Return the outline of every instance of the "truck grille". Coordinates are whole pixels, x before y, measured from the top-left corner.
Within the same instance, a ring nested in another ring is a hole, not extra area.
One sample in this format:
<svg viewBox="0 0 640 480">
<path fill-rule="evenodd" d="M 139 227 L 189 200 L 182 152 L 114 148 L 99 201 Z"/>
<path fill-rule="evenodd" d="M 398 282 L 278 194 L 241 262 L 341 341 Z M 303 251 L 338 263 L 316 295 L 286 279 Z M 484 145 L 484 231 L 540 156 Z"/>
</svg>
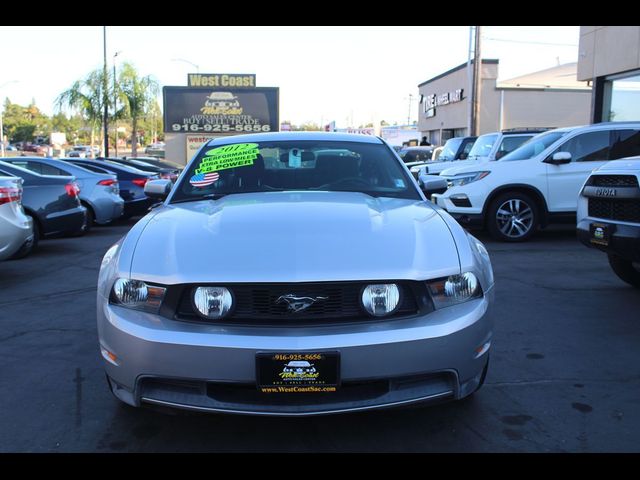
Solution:
<svg viewBox="0 0 640 480">
<path fill-rule="evenodd" d="M 396 312 L 385 319 L 416 314 L 419 310 L 424 313 L 434 310 L 423 282 L 400 281 L 347 282 L 250 284 L 226 285 L 234 295 L 234 309 L 230 316 L 215 323 L 259 324 L 321 324 L 339 322 L 360 321 L 371 317 L 361 308 L 360 299 L 363 288 L 367 285 L 375 283 L 397 283 L 401 293 L 400 304 Z M 213 322 L 202 318 L 194 311 L 191 302 L 191 293 L 194 286 L 184 285 L 175 312 L 175 318 L 179 320 Z M 298 297 L 328 297 L 299 312 L 290 311 L 286 302 L 277 302 L 280 296 L 292 294 Z"/>
<path fill-rule="evenodd" d="M 636 177 L 632 175 L 592 175 L 588 181 L 587 185 L 604 187 L 638 187 L 638 181 Z"/>
<path fill-rule="evenodd" d="M 636 199 L 621 199 L 599 198 L 588 198 L 588 214 L 591 217 L 637 223 L 640 223 L 640 201 Z"/>
</svg>

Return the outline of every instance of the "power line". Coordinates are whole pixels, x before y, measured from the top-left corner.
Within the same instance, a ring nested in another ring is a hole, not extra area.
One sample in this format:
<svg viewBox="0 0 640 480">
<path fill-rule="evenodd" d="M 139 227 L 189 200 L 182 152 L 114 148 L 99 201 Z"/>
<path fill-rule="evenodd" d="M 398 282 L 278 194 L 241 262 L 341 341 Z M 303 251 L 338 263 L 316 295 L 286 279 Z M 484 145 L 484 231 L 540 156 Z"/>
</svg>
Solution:
<svg viewBox="0 0 640 480">
<path fill-rule="evenodd" d="M 484 40 L 504 42 L 514 43 L 529 44 L 545 45 L 554 46 L 563 46 L 578 47 L 578 44 L 556 43 L 543 42 L 529 41 L 525 41 L 505 39 L 487 37 L 483 37 Z"/>
</svg>

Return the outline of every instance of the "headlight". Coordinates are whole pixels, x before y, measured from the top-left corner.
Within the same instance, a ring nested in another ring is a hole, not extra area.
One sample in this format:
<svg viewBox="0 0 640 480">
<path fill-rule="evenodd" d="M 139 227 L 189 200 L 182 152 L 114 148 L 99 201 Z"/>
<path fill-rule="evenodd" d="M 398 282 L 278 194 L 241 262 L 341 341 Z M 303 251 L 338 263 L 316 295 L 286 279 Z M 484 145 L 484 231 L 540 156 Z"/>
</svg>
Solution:
<svg viewBox="0 0 640 480">
<path fill-rule="evenodd" d="M 459 275 L 454 275 L 428 283 L 428 287 L 436 309 L 443 308 L 465 302 L 482 296 L 482 290 L 475 275 L 471 272 L 467 272 Z"/>
<path fill-rule="evenodd" d="M 114 304 L 134 309 L 157 313 L 162 302 L 166 289 L 163 287 L 149 285 L 142 281 L 131 279 L 118 278 L 114 283 L 110 300 Z"/>
<path fill-rule="evenodd" d="M 460 186 L 477 181 L 487 176 L 492 172 L 488 171 L 481 171 L 479 172 L 474 172 L 457 175 L 454 177 L 447 179 L 451 186 Z"/>
<path fill-rule="evenodd" d="M 193 294 L 193 303 L 196 310 L 202 317 L 209 319 L 220 319 L 226 316 L 229 312 L 233 304 L 233 298 L 229 290 L 224 287 L 197 287 Z"/>
<path fill-rule="evenodd" d="M 378 317 L 387 315 L 395 311 L 399 303 L 400 297 L 400 293 L 396 284 L 373 284 L 366 287 L 362 294 L 362 304 L 364 308 L 370 315 Z"/>
</svg>

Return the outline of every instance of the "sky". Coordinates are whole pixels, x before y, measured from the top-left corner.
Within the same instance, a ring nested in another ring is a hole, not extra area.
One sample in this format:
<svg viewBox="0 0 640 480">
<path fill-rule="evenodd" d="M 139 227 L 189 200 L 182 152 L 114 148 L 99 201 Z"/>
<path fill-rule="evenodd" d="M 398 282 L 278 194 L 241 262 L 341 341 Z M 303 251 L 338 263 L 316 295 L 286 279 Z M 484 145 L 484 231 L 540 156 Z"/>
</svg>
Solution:
<svg viewBox="0 0 640 480">
<path fill-rule="evenodd" d="M 255 73 L 257 87 L 280 87 L 280 120 L 300 124 L 307 122 L 325 124 L 335 120 L 337 127 L 357 126 L 371 122 L 404 123 L 418 119 L 418 84 L 467 61 L 469 46 L 469 26 L 373 27 L 236 27 L 106 26 L 108 68 L 113 69 L 114 53 L 117 66 L 123 61 L 132 62 L 141 75 L 151 75 L 163 86 L 186 86 L 187 73 Z M 99 26 L 12 27 L 1 26 L 0 35 L 3 67 L 0 71 L 0 99 L 9 98 L 12 102 L 27 105 L 34 99 L 38 107 L 49 116 L 55 112 L 55 98 L 90 71 L 103 65 L 103 28 Z M 481 57 L 499 59 L 499 81 L 578 60 L 579 26 L 483 26 L 482 30 Z"/>
</svg>

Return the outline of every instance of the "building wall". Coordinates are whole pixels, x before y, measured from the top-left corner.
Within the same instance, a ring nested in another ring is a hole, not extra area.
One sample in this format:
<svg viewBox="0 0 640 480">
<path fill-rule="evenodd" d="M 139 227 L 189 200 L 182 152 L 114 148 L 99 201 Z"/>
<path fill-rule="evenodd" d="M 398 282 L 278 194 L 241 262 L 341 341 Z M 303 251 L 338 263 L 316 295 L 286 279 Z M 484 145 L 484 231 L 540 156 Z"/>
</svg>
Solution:
<svg viewBox="0 0 640 480">
<path fill-rule="evenodd" d="M 484 134 L 500 130 L 500 94 L 496 87 L 498 72 L 498 65 L 492 64 L 482 66 L 482 84 L 480 98 L 480 113 L 479 134 Z"/>
<path fill-rule="evenodd" d="M 640 26 L 580 26 L 580 33 L 577 79 L 583 81 L 590 80 L 595 78 L 640 68 Z"/>
<path fill-rule="evenodd" d="M 547 89 L 543 90 L 515 89 L 499 89 L 498 96 L 500 91 L 504 92 L 504 109 L 503 128 L 546 127 L 560 127 L 589 124 L 590 115 L 591 90 L 575 90 Z"/>
<path fill-rule="evenodd" d="M 425 116 L 423 104 L 419 104 L 418 129 L 426 136 L 429 131 L 445 129 L 464 129 L 468 128 L 471 90 L 469 83 L 470 75 L 466 66 L 462 68 L 419 87 L 419 94 L 426 96 L 436 94 L 441 94 L 459 89 L 464 89 L 462 101 L 436 107 L 436 116 L 428 118 Z M 495 93 L 495 89 L 498 72 L 498 63 L 482 63 L 482 77 L 480 129 L 484 131 L 494 131 L 496 127 L 494 117 L 499 108 L 496 102 L 499 98 Z"/>
</svg>

